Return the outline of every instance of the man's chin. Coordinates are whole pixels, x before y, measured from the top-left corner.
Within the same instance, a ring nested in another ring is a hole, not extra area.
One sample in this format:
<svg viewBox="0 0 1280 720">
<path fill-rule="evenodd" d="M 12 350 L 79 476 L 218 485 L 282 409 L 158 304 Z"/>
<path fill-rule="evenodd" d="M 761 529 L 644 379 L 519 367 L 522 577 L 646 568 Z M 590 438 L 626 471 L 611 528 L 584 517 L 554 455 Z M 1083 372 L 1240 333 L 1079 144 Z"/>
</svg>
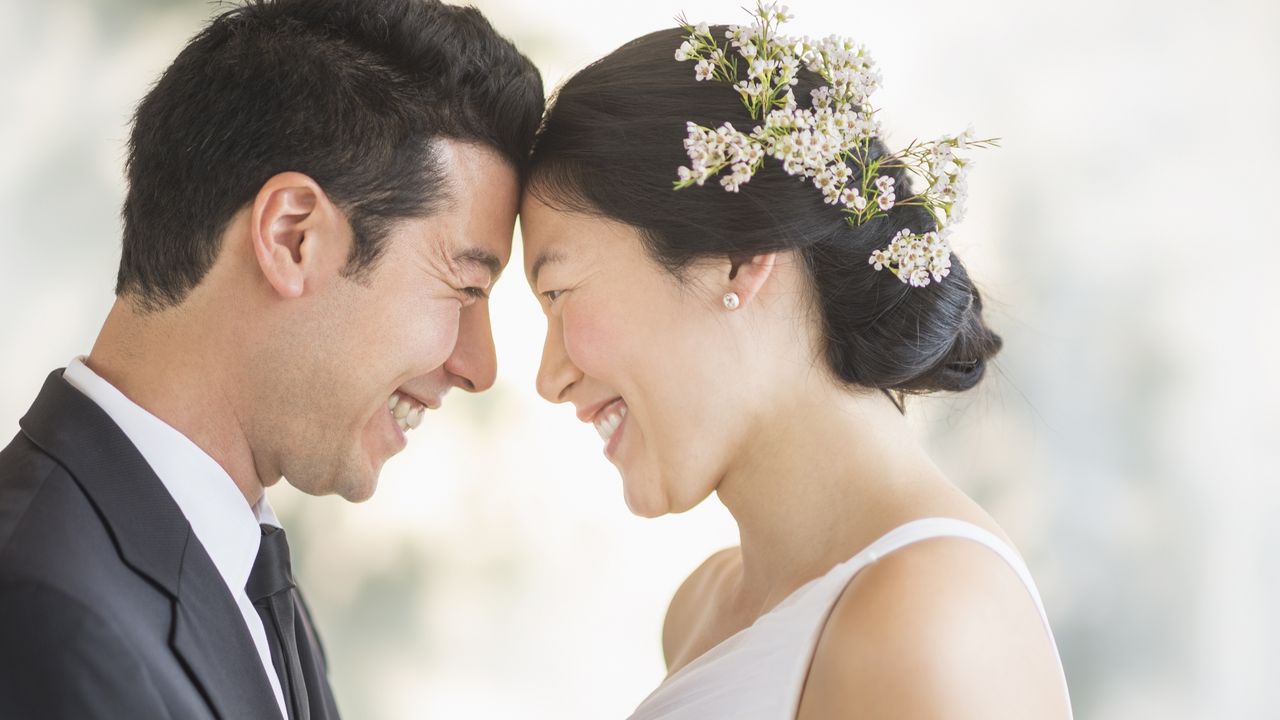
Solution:
<svg viewBox="0 0 1280 720">
<path fill-rule="evenodd" d="M 375 493 L 377 486 L 377 476 L 375 475 L 371 480 L 353 485 L 344 487 L 336 491 L 336 494 L 343 499 L 352 503 L 362 503 L 370 499 Z"/>
<path fill-rule="evenodd" d="M 370 458 L 363 472 L 348 472 L 344 476 L 335 478 L 332 488 L 326 494 L 336 495 L 346 501 L 353 503 L 361 503 L 370 499 L 377 489 L 379 477 L 385 460 Z"/>
<path fill-rule="evenodd" d="M 306 494 L 316 497 L 321 497 L 335 495 L 349 502 L 356 503 L 364 502 L 372 497 L 377 487 L 381 463 L 375 466 L 371 463 L 361 471 L 354 471 L 349 467 L 325 478 L 316 478 L 319 482 L 306 483 L 293 481 L 286 477 L 286 481 L 294 488 Z"/>
</svg>

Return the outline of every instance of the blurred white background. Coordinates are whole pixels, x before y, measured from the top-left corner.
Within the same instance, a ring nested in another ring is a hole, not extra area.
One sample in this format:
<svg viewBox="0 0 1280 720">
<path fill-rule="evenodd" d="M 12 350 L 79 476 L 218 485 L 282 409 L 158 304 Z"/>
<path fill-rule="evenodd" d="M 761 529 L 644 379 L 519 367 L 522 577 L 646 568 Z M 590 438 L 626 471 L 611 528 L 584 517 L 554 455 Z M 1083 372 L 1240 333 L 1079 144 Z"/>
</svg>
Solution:
<svg viewBox="0 0 1280 720">
<path fill-rule="evenodd" d="M 1280 523 L 1278 282 L 1280 235 L 1274 228 L 1280 154 L 1280 4 L 1263 0 L 1209 3 L 1140 1 L 879 3 L 793 0 L 793 33 L 850 35 L 870 46 L 887 81 L 878 98 L 891 141 L 975 128 L 1004 138 L 1003 149 L 982 153 L 957 248 L 989 298 L 990 321 L 1007 340 L 999 366 L 982 388 L 963 398 L 918 400 L 911 409 L 919 430 L 945 471 L 989 508 L 1015 538 L 1036 574 L 1058 636 L 1079 718 L 1280 718 Z M 663 676 L 658 629 L 668 599 L 681 578 L 711 551 L 737 541 L 731 519 L 713 499 L 683 516 L 644 521 L 629 515 L 595 432 L 533 392 L 543 330 L 542 315 L 522 281 L 519 251 L 492 299 L 501 373 L 495 390 L 474 398 L 458 392 L 414 434 L 407 452 L 388 463 L 376 498 L 360 506 L 273 490 L 328 647 L 339 703 L 350 718 L 623 718 Z M 113 299 L 127 120 L 136 101 L 217 6 L 205 2 L 44 0 L 0 5 L 0 431 L 11 434 L 49 371 L 88 349 Z M 636 35 L 672 25 L 675 14 L 716 22 L 742 22 L 738 2 L 671 0 L 631 4 L 484 0 L 478 6 L 540 66 L 549 89 L 588 62 Z"/>
</svg>

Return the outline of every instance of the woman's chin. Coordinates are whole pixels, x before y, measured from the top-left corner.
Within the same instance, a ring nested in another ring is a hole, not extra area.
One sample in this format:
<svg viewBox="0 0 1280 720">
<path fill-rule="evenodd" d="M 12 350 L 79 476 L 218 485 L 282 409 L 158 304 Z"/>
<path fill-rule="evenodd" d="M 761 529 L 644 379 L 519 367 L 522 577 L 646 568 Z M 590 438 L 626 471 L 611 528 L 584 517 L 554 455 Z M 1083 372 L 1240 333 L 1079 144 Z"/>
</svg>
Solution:
<svg viewBox="0 0 1280 720">
<path fill-rule="evenodd" d="M 646 483 L 641 487 L 636 487 L 638 483 L 630 482 L 623 476 L 623 489 L 624 499 L 629 510 L 635 515 L 646 518 L 655 518 L 666 515 L 683 513 L 695 507 L 711 493 L 707 493 L 694 497 L 674 497 L 659 483 Z"/>
<path fill-rule="evenodd" d="M 670 513 L 669 505 L 664 493 L 658 492 L 651 489 L 633 492 L 624 476 L 623 481 L 623 490 L 624 500 L 629 510 L 636 516 L 652 519 Z"/>
</svg>

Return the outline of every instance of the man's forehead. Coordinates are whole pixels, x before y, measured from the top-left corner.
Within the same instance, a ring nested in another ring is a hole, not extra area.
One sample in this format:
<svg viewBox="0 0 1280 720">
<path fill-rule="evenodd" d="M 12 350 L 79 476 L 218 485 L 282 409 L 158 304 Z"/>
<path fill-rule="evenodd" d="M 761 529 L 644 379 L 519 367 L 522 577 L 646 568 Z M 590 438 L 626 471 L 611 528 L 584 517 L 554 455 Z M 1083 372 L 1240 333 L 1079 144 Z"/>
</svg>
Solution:
<svg viewBox="0 0 1280 720">
<path fill-rule="evenodd" d="M 515 170 L 505 158 L 493 148 L 483 144 L 442 138 L 436 141 L 446 172 L 450 198 L 448 206 L 435 216 L 446 228 L 442 249 L 451 263 L 482 267 L 496 276 L 504 268 L 510 257 L 514 226 L 519 204 L 519 181 Z"/>
</svg>

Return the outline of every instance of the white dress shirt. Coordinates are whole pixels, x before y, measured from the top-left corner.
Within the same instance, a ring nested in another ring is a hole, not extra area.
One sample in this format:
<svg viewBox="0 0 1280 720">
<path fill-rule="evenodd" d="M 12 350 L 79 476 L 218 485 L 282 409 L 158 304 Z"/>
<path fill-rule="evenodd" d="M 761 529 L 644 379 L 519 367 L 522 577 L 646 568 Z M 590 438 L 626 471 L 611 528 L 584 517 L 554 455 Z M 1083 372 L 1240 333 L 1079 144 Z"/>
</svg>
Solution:
<svg viewBox="0 0 1280 720">
<path fill-rule="evenodd" d="M 265 628 L 245 589 L 261 540 L 261 523 L 279 527 L 279 522 L 264 494 L 255 506 L 250 506 L 228 473 L 210 456 L 184 435 L 135 403 L 85 365 L 81 356 L 68 364 L 63 376 L 66 381 L 102 408 L 137 448 L 175 501 L 225 582 L 241 614 L 253 641 L 283 718 L 287 717 L 282 690 L 272 662 Z"/>
</svg>

